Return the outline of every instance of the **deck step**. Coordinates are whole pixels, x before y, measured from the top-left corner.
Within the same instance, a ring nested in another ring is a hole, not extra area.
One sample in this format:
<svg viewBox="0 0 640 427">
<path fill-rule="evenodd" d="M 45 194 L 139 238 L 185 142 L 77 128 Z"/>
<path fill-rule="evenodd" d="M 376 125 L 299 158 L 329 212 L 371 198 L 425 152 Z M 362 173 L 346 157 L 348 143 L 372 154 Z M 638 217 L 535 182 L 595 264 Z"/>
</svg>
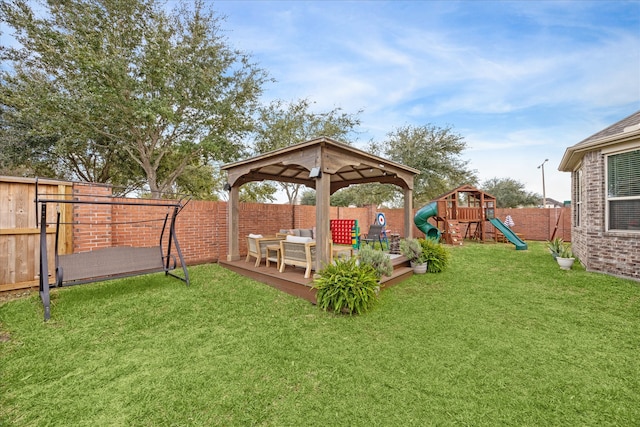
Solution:
<svg viewBox="0 0 640 427">
<path fill-rule="evenodd" d="M 414 274 L 413 269 L 409 266 L 397 266 L 399 267 L 394 267 L 394 271 L 390 277 L 382 277 L 381 283 L 383 286 L 388 287 L 395 285 L 409 278 Z"/>
</svg>

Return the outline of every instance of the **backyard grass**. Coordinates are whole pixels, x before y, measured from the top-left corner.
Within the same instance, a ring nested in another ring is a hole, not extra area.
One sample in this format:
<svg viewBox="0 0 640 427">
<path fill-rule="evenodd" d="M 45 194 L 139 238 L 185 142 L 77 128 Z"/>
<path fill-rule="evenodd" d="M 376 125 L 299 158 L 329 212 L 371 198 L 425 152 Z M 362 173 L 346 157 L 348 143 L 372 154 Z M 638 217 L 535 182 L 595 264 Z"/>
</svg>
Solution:
<svg viewBox="0 0 640 427">
<path fill-rule="evenodd" d="M 440 274 L 418 275 L 382 292 L 380 303 L 367 315 L 350 317 L 324 313 L 309 303 L 211 264 L 190 268 L 191 286 L 161 275 L 146 276 L 53 291 L 52 320 L 44 324 L 37 294 L 0 305 L 0 425 L 35 426 L 95 426 L 100 425 L 171 426 L 297 426 L 301 425 L 396 426 L 414 425 L 531 426 L 640 426 L 640 283 L 582 271 L 581 267 L 562 272 L 542 244 L 532 242 L 528 251 L 515 251 L 513 245 L 473 244 L 452 248 L 451 268 Z"/>
</svg>

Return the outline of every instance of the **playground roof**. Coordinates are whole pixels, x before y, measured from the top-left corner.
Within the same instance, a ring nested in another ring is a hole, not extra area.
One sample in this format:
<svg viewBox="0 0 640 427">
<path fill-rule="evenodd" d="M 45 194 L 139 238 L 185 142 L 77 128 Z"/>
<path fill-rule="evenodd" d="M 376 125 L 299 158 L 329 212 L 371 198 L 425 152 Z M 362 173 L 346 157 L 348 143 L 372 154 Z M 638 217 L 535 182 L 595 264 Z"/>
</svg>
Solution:
<svg viewBox="0 0 640 427">
<path fill-rule="evenodd" d="M 436 197 L 431 201 L 443 200 L 455 195 L 458 193 L 470 193 L 478 197 L 480 194 L 484 194 L 484 199 L 491 199 L 495 200 L 497 198 L 492 195 L 470 185 L 463 185 L 453 189 Z"/>
</svg>

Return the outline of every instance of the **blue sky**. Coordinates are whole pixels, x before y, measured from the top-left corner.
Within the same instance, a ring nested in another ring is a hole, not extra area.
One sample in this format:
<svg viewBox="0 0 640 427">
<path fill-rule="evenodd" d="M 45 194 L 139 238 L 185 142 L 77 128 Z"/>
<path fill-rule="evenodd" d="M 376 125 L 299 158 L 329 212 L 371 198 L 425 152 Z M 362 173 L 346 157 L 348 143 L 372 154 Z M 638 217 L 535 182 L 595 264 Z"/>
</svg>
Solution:
<svg viewBox="0 0 640 427">
<path fill-rule="evenodd" d="M 527 190 L 542 194 L 542 173 L 537 167 L 548 157 L 545 167 L 546 196 L 562 201 L 570 199 L 570 175 L 556 170 L 566 148 L 640 109 L 640 2 L 604 1 L 518 1 L 506 2 L 472 1 L 225 1 L 212 2 L 213 9 L 227 17 L 222 24 L 231 45 L 247 52 L 278 81 L 266 87 L 264 101 L 309 98 L 319 112 L 339 107 L 349 113 L 363 109 L 361 130 L 354 145 L 361 148 L 371 139 L 382 140 L 389 131 L 406 124 L 418 126 L 429 123 L 439 126 L 451 125 L 466 141 L 468 148 L 463 155 L 482 181 L 492 178 L 513 178 L 524 184 Z"/>
</svg>

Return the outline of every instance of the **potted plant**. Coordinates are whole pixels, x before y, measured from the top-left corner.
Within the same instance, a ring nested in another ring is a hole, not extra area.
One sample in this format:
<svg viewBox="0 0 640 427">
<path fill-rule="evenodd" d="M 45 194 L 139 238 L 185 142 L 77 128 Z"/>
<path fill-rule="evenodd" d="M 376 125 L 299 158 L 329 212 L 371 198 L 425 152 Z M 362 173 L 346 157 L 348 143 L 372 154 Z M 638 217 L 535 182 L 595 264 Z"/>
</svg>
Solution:
<svg viewBox="0 0 640 427">
<path fill-rule="evenodd" d="M 556 238 L 551 241 L 547 241 L 547 247 L 555 260 L 562 250 L 564 245 L 563 239 L 561 238 Z"/>
<path fill-rule="evenodd" d="M 556 260 L 561 269 L 566 270 L 570 270 L 575 260 L 575 258 L 571 249 L 571 244 L 563 244 L 556 258 Z"/>
<path fill-rule="evenodd" d="M 400 242 L 400 251 L 402 255 L 409 259 L 411 266 L 416 274 L 421 274 L 426 273 L 427 267 L 427 261 L 424 256 L 423 248 L 419 240 L 412 238 L 408 238 L 410 239 L 405 239 Z"/>
</svg>

